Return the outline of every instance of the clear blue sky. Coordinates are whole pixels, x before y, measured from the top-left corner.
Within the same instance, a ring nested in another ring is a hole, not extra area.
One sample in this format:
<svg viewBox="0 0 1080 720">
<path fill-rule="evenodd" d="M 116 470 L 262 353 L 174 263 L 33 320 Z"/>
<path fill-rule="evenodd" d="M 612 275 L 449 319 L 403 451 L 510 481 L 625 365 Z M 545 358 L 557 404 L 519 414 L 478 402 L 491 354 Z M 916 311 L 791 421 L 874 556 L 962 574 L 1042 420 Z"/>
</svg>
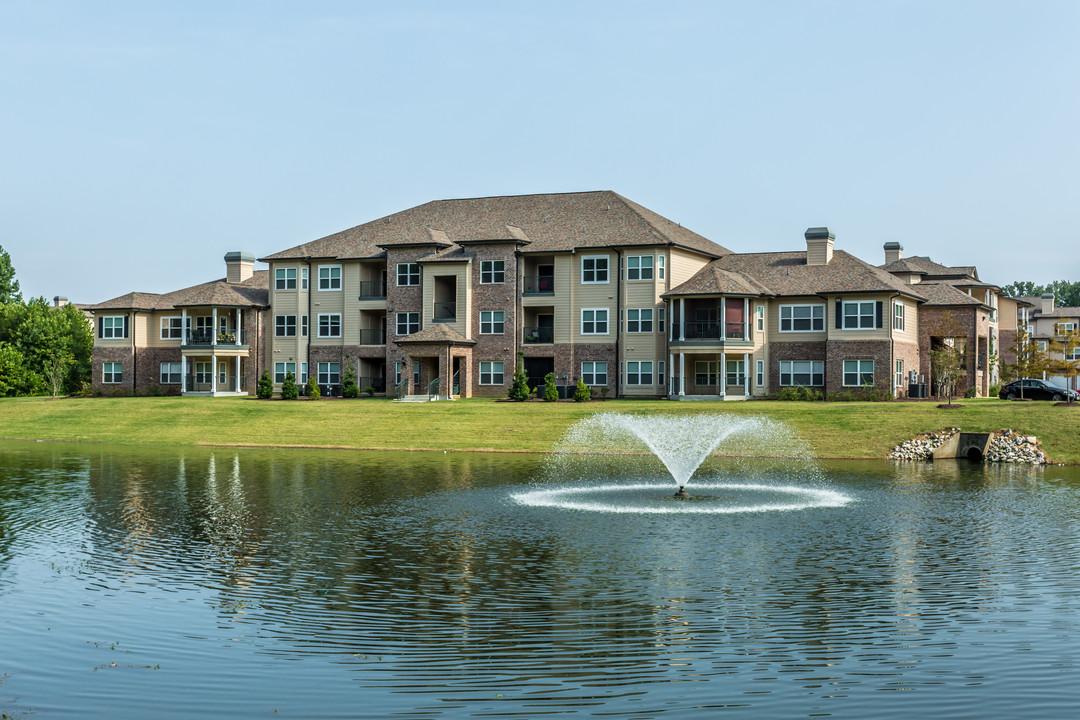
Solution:
<svg viewBox="0 0 1080 720">
<path fill-rule="evenodd" d="M 1080 2 L 494 2 L 490 3 L 70 2 L 3 0 L 0 13 L 0 243 L 11 255 L 25 295 L 65 295 L 78 302 L 97 302 L 133 290 L 162 292 L 223 276 L 223 254 L 236 249 L 262 256 L 432 199 L 610 188 L 738 252 L 801 249 L 807 226 L 831 226 L 839 247 L 879 265 L 884 241 L 900 240 L 907 255 L 928 255 L 945 265 L 977 264 L 984 281 L 1080 279 L 1080 142 Z"/>
</svg>

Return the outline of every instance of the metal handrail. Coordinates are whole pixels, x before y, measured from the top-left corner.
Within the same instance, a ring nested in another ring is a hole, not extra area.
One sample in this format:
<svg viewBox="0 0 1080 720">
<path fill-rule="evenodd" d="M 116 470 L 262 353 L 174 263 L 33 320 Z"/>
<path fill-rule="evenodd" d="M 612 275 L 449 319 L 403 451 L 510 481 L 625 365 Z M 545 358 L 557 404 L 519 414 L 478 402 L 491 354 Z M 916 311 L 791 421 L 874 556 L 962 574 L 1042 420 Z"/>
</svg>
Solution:
<svg viewBox="0 0 1080 720">
<path fill-rule="evenodd" d="M 439 388 L 440 384 L 440 380 L 436 378 L 428 384 L 427 388 L 427 392 L 429 400 L 438 398 Z"/>
<path fill-rule="evenodd" d="M 456 307 L 457 303 L 453 301 L 434 302 L 433 317 L 433 321 L 438 322 L 451 322 L 456 320 Z"/>
<path fill-rule="evenodd" d="M 386 283 L 380 279 L 375 281 L 360 281 L 358 294 L 360 299 L 373 298 L 386 298 Z"/>
<path fill-rule="evenodd" d="M 409 382 L 410 381 L 406 379 L 398 383 L 395 387 L 395 398 L 400 399 L 404 398 L 407 393 Z"/>
<path fill-rule="evenodd" d="M 523 334 L 523 344 L 549 344 L 553 343 L 554 328 L 543 326 L 523 326 Z"/>
<path fill-rule="evenodd" d="M 385 328 L 376 328 L 374 329 L 361 329 L 359 332 L 359 345 L 386 345 L 386 332 Z"/>
<path fill-rule="evenodd" d="M 553 275 L 527 275 L 523 277 L 523 294 L 553 294 L 555 289 L 555 279 Z"/>
<path fill-rule="evenodd" d="M 361 377 L 357 378 L 357 384 L 358 388 L 361 392 L 365 391 L 367 387 L 372 387 L 375 392 L 385 392 L 386 385 L 384 377 L 379 377 L 375 376 L 365 377 Z"/>
<path fill-rule="evenodd" d="M 460 371 L 453 373 L 451 384 L 452 390 L 452 395 L 460 395 Z"/>
<path fill-rule="evenodd" d="M 682 337 L 688 340 L 697 339 L 720 339 L 720 323 L 715 321 L 689 321 L 682 324 Z"/>
</svg>

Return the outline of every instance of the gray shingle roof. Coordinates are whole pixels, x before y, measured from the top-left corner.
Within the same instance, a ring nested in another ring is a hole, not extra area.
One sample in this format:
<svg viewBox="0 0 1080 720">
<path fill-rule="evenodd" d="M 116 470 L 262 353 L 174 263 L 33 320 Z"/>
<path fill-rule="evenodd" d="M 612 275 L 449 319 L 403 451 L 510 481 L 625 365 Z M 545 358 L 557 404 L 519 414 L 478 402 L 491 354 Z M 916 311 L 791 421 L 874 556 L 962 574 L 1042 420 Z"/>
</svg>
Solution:
<svg viewBox="0 0 1080 720">
<path fill-rule="evenodd" d="M 911 256 L 878 267 L 892 273 L 905 273 L 918 274 L 930 277 L 969 277 L 978 280 L 977 268 L 973 266 L 961 266 L 951 267 L 942 265 L 933 261 L 928 256 Z"/>
<path fill-rule="evenodd" d="M 95 311 L 104 310 L 169 310 L 184 307 L 214 306 L 221 307 L 269 307 L 269 272 L 265 270 L 254 271 L 254 275 L 243 283 L 229 283 L 224 278 L 163 294 L 133 292 L 93 305 L 86 306 L 87 310 Z"/>
<path fill-rule="evenodd" d="M 984 306 L 983 302 L 969 295 L 948 282 L 940 281 L 924 281 L 917 284 L 919 291 L 926 299 L 926 304 L 930 306 Z"/>
<path fill-rule="evenodd" d="M 476 341 L 465 337 L 451 326 L 445 323 L 435 323 L 413 334 L 398 338 L 395 342 L 399 344 L 412 344 L 429 343 L 459 345 L 475 345 Z"/>
<path fill-rule="evenodd" d="M 673 245 L 687 248 L 712 256 L 728 254 L 729 250 L 611 191 L 588 192 L 471 198 L 433 201 L 264 257 L 264 261 L 309 257 L 353 259 L 382 257 L 385 246 L 431 244 L 439 241 L 514 240 L 528 242 L 522 252 L 541 253 L 569 251 L 574 248 Z"/>
</svg>

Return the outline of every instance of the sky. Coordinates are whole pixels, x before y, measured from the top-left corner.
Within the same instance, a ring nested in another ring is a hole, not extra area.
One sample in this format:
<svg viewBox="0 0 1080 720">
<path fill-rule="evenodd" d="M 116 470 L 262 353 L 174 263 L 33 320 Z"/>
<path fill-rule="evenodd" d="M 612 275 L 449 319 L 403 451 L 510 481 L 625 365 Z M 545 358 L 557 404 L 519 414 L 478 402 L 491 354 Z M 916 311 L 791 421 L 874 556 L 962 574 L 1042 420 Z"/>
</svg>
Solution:
<svg viewBox="0 0 1080 720">
<path fill-rule="evenodd" d="M 82 2 L 3 0 L 0 10 L 0 243 L 10 254 L 24 295 L 94 303 L 132 291 L 166 292 L 224 276 L 224 253 L 243 250 L 261 257 L 434 199 L 611 189 L 737 252 L 803 250 L 806 227 L 828 226 L 836 233 L 836 248 L 881 265 L 885 241 L 947 265 L 975 265 L 989 282 L 1080 280 L 1080 142 L 1080 3 L 961 1 L 513 2 Z"/>
</svg>

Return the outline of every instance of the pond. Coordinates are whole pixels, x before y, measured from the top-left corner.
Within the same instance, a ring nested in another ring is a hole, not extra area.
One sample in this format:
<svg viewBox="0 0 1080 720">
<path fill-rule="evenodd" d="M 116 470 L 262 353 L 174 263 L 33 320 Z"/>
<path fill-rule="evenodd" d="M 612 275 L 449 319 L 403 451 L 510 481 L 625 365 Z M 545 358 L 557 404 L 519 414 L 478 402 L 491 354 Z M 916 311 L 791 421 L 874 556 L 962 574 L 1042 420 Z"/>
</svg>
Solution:
<svg viewBox="0 0 1080 720">
<path fill-rule="evenodd" d="M 540 456 L 323 451 L 142 448 L 3 442 L 0 456 L 0 710 L 15 718 L 292 718 L 629 716 L 638 717 L 753 717 L 1070 716 L 1080 704 L 1080 476 L 1077 468 L 992 467 L 962 461 L 923 465 L 865 462 L 831 462 L 805 482 L 812 492 L 835 493 L 845 501 L 771 510 L 738 509 L 748 493 L 724 486 L 733 479 L 768 486 L 771 478 L 749 462 L 708 459 L 694 478 L 699 507 L 734 507 L 733 512 L 618 512 L 521 501 L 536 490 L 598 492 Z M 604 483 L 651 486 L 642 491 L 664 506 L 675 487 L 658 464 L 639 458 L 609 463 Z M 586 476 L 603 460 L 580 461 Z"/>
</svg>

